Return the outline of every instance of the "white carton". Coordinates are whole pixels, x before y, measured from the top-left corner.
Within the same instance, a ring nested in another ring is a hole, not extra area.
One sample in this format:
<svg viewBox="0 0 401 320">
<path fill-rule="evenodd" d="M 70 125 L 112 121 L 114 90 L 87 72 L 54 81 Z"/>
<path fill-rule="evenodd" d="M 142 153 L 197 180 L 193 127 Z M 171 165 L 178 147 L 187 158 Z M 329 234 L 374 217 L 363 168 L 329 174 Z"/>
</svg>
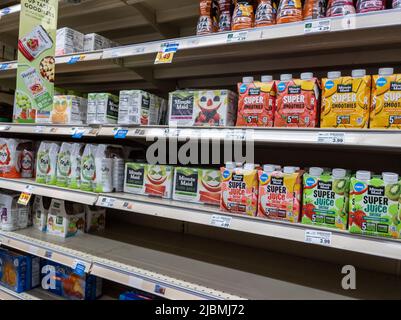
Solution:
<svg viewBox="0 0 401 320">
<path fill-rule="evenodd" d="M 50 207 L 51 201 L 51 199 L 46 197 L 40 196 L 35 196 L 34 202 L 33 205 L 33 224 L 35 228 L 43 232 L 46 232 L 47 227 L 47 223 L 48 213 Z"/>
<path fill-rule="evenodd" d="M 148 125 L 151 120 L 149 111 L 150 103 L 150 94 L 144 91 L 140 90 L 126 90 L 120 91 L 118 123 L 123 124 Z"/>
<path fill-rule="evenodd" d="M 20 195 L 10 191 L 3 191 L 0 195 L 0 229 L 4 231 L 14 231 L 19 229 L 28 228 L 30 206 L 22 206 L 17 203 Z"/>
<path fill-rule="evenodd" d="M 83 52 L 84 48 L 84 34 L 70 28 L 65 27 L 57 30 L 56 45 L 56 55 L 62 55 L 80 52 Z"/>
<path fill-rule="evenodd" d="M 84 37 L 84 50 L 85 52 L 89 51 L 93 51 L 105 49 L 111 47 L 111 41 L 108 39 L 100 35 L 95 33 L 90 33 L 92 34 L 86 34 Z"/>
<path fill-rule="evenodd" d="M 51 122 L 54 124 L 74 124 L 78 125 L 86 123 L 87 113 L 87 100 L 83 98 L 75 96 L 69 95 L 60 95 L 54 97 L 53 109 L 51 115 Z"/>
</svg>

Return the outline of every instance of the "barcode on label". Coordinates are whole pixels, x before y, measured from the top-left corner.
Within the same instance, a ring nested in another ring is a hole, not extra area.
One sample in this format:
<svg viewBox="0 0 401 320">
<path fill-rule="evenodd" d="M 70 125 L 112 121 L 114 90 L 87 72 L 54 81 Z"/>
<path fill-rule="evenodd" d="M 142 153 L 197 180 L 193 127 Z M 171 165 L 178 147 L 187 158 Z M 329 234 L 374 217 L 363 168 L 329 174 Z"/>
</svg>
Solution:
<svg viewBox="0 0 401 320">
<path fill-rule="evenodd" d="M 345 133 L 324 132 L 320 132 L 318 135 L 318 143 L 329 144 L 344 144 L 345 142 Z"/>
<path fill-rule="evenodd" d="M 330 232 L 315 230 L 305 230 L 305 242 L 307 243 L 316 244 L 320 245 L 331 246 L 332 242 L 332 233 Z"/>
<path fill-rule="evenodd" d="M 231 223 L 232 218 L 230 217 L 218 215 L 213 215 L 211 219 L 210 225 L 223 228 L 229 228 Z"/>
</svg>

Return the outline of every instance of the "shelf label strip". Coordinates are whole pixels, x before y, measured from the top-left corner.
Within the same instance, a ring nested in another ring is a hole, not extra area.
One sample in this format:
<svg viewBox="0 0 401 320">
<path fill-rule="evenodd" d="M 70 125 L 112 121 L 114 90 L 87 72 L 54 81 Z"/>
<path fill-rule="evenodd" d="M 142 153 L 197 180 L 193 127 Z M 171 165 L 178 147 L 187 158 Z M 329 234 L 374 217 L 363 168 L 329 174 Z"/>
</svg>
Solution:
<svg viewBox="0 0 401 320">
<path fill-rule="evenodd" d="M 305 230 L 305 242 L 307 243 L 321 245 L 327 246 L 331 246 L 332 242 L 332 234 L 333 233 L 324 231 L 316 230 Z"/>
</svg>

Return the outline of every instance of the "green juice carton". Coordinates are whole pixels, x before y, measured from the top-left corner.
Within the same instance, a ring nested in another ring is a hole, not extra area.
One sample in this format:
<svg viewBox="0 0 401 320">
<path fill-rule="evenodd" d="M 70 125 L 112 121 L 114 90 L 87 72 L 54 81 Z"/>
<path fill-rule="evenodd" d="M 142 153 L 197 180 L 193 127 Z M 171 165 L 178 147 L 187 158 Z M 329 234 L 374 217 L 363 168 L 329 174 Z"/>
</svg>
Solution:
<svg viewBox="0 0 401 320">
<path fill-rule="evenodd" d="M 368 171 L 357 171 L 356 176 L 351 179 L 350 202 L 350 207 L 349 226 L 350 232 L 355 233 L 372 236 L 377 236 L 399 238 L 401 226 L 399 220 L 400 205 L 401 185 L 398 174 L 394 173 L 386 172 L 379 176 L 373 175 Z"/>
<path fill-rule="evenodd" d="M 316 225 L 335 228 L 343 230 L 347 230 L 348 215 L 349 195 L 350 177 L 345 169 L 333 169 L 331 173 L 321 168 L 313 167 L 305 174 L 303 179 L 304 183 L 302 217 L 302 223 L 309 225 Z"/>
<path fill-rule="evenodd" d="M 125 171 L 124 188 L 124 192 L 129 193 L 144 195 L 145 193 L 145 185 L 144 183 L 146 164 L 142 163 L 136 163 L 131 162 L 127 163 L 126 162 Z"/>
</svg>

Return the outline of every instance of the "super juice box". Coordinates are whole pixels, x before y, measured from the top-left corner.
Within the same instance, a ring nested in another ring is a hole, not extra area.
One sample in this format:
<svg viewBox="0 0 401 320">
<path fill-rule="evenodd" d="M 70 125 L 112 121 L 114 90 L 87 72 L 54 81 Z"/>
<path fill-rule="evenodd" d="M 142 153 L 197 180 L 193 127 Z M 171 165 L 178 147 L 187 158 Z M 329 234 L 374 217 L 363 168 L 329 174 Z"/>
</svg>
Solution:
<svg viewBox="0 0 401 320">
<path fill-rule="evenodd" d="M 366 235 L 399 238 L 401 227 L 399 220 L 401 185 L 398 174 L 392 173 L 383 173 L 382 176 L 372 176 L 369 171 L 358 171 L 355 177 L 351 178 L 350 205 L 349 228 L 351 233 L 356 233 Z"/>
<path fill-rule="evenodd" d="M 373 76 L 372 107 L 370 117 L 370 128 L 401 129 L 401 74 L 394 74 L 394 70 L 391 68 L 381 68 L 378 75 Z"/>
<path fill-rule="evenodd" d="M 283 172 L 279 171 L 275 171 L 274 167 L 266 165 L 263 170 L 258 171 L 259 182 L 258 217 L 276 220 L 289 221 L 287 222 L 296 223 L 300 221 L 301 213 L 302 179 L 303 171 L 297 170 L 293 167 L 285 167 Z"/>
<path fill-rule="evenodd" d="M 271 76 L 262 76 L 261 81 L 254 81 L 253 77 L 244 77 L 242 83 L 238 83 L 239 100 L 238 105 L 237 126 L 252 126 L 273 127 L 276 93 L 275 86 L 275 82 L 273 81 Z"/>
<path fill-rule="evenodd" d="M 301 73 L 301 79 L 292 79 L 292 75 L 281 75 L 281 81 L 277 81 L 277 98 L 274 125 L 276 127 L 316 127 L 318 123 L 318 110 L 320 98 L 320 87 L 319 82 L 313 75 L 313 73 Z"/>
<path fill-rule="evenodd" d="M 257 212 L 258 192 L 258 175 L 254 165 L 250 164 L 246 164 L 244 168 L 236 167 L 230 163 L 226 165 L 226 167 L 221 168 L 222 180 L 222 194 L 220 204 L 220 209 L 223 211 L 233 213 L 243 214 L 251 216 L 256 216 Z"/>
<path fill-rule="evenodd" d="M 367 76 L 365 70 L 352 70 L 352 76 L 341 77 L 341 72 L 329 72 L 328 77 L 322 80 L 322 100 L 321 123 L 321 128 L 368 128 L 370 110 L 371 80 L 371 76 Z"/>
<path fill-rule="evenodd" d="M 311 224 L 335 228 L 343 230 L 347 229 L 348 216 L 349 192 L 350 177 L 344 169 L 335 169 L 331 172 L 326 172 L 321 168 L 310 168 L 309 173 L 304 174 L 303 208 L 302 209 L 302 224 Z"/>
</svg>

